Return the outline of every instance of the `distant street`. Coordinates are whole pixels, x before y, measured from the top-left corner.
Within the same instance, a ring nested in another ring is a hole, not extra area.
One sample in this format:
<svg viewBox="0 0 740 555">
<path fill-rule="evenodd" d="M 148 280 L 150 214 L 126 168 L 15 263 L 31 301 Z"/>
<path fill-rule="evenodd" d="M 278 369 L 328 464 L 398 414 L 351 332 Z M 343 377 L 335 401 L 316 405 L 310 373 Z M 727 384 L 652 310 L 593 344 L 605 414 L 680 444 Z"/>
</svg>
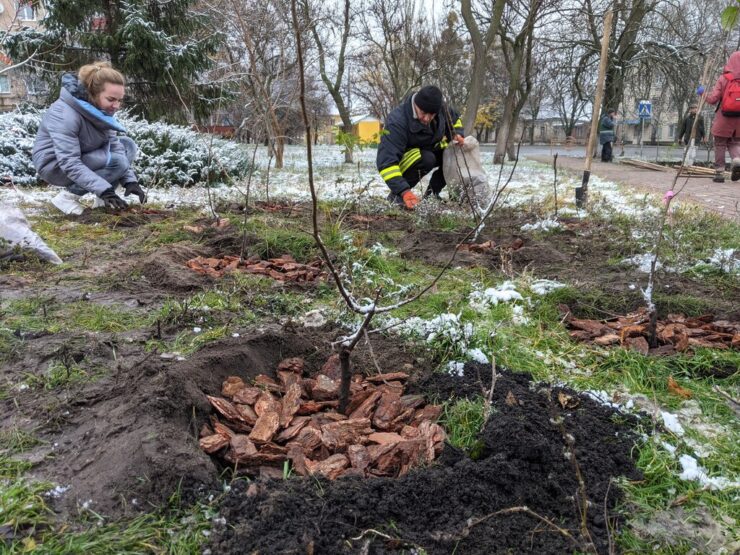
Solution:
<svg viewBox="0 0 740 555">
<path fill-rule="evenodd" d="M 644 146 L 642 150 L 642 156 L 640 156 L 640 146 L 624 145 L 624 157 L 631 158 L 640 158 L 648 161 L 663 160 L 680 160 L 684 148 L 675 146 Z M 563 146 L 535 145 L 521 145 L 521 154 L 526 157 L 537 156 L 551 156 L 557 152 L 560 157 L 583 157 L 585 148 L 581 145 L 567 148 Z M 705 147 L 698 147 L 696 157 L 697 161 L 713 160 L 713 151 L 709 152 Z M 481 144 L 481 152 L 495 152 L 495 144 Z M 616 158 L 622 156 L 622 146 L 614 146 L 614 154 Z"/>
</svg>

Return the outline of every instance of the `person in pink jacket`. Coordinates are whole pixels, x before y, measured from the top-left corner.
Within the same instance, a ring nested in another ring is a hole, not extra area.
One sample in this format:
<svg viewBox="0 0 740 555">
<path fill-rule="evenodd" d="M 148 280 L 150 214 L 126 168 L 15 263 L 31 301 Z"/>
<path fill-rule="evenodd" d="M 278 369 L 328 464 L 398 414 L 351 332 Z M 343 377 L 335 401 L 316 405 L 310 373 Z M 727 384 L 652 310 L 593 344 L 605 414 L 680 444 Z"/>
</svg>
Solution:
<svg viewBox="0 0 740 555">
<path fill-rule="evenodd" d="M 705 95 L 705 100 L 708 104 L 717 105 L 717 109 L 711 131 L 714 138 L 715 150 L 715 175 L 713 182 L 724 182 L 725 155 L 728 149 L 732 160 L 731 167 L 731 179 L 736 182 L 740 177 L 740 116 L 730 117 L 723 114 L 721 107 L 724 94 L 727 87 L 732 80 L 740 77 L 740 51 L 736 51 L 730 57 L 721 76 L 717 80 L 712 90 Z M 703 93 L 703 86 L 696 92 Z"/>
</svg>

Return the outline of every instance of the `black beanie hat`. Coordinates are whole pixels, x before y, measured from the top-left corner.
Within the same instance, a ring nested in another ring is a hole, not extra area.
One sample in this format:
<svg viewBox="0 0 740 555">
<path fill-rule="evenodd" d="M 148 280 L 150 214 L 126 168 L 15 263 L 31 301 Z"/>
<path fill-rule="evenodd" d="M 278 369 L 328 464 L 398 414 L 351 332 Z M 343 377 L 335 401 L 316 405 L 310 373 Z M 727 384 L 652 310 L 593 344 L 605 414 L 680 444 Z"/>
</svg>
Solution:
<svg viewBox="0 0 740 555">
<path fill-rule="evenodd" d="M 418 108 L 427 113 L 434 114 L 438 113 L 442 106 L 443 96 L 441 90 L 435 86 L 425 86 L 418 91 L 415 96 L 414 102 Z"/>
</svg>

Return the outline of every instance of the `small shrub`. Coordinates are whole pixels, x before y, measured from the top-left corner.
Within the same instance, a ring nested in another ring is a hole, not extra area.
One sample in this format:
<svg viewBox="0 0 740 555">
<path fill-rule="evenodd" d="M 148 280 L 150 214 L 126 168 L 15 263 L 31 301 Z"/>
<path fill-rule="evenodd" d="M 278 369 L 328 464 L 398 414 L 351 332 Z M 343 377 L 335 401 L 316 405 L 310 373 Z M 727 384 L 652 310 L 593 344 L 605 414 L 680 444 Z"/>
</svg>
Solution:
<svg viewBox="0 0 740 555">
<path fill-rule="evenodd" d="M 249 157 L 244 146 L 237 143 L 199 133 L 189 128 L 158 122 L 153 123 L 122 113 L 118 118 L 139 148 L 139 154 L 134 164 L 134 170 L 141 181 L 147 186 L 181 186 L 185 187 L 223 182 L 246 175 L 249 169 Z M 42 184 L 37 178 L 31 157 L 34 142 L 44 110 L 28 108 L 0 114 L 0 177 L 10 178 L 19 185 L 32 186 Z"/>
</svg>

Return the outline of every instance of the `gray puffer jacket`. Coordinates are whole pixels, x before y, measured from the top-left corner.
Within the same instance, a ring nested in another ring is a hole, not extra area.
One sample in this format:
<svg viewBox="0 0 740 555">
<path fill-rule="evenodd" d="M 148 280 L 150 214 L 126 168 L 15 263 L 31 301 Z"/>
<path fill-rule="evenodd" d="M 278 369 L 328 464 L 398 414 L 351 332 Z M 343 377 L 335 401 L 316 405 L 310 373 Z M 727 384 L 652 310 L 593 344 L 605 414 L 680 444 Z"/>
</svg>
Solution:
<svg viewBox="0 0 740 555">
<path fill-rule="evenodd" d="M 54 102 L 43 116 L 32 152 L 33 163 L 40 177 L 51 185 L 66 186 L 74 183 L 98 196 L 113 185 L 94 172 L 105 167 L 110 161 L 111 153 L 117 153 L 125 157 L 125 150 L 117 136 L 118 132 L 125 133 L 125 129 L 115 118 L 104 113 L 87 100 L 87 93 L 84 86 L 74 74 L 65 74 L 62 78 L 62 86 L 59 99 Z M 130 168 L 120 182 L 124 183 L 138 181 Z"/>
</svg>

